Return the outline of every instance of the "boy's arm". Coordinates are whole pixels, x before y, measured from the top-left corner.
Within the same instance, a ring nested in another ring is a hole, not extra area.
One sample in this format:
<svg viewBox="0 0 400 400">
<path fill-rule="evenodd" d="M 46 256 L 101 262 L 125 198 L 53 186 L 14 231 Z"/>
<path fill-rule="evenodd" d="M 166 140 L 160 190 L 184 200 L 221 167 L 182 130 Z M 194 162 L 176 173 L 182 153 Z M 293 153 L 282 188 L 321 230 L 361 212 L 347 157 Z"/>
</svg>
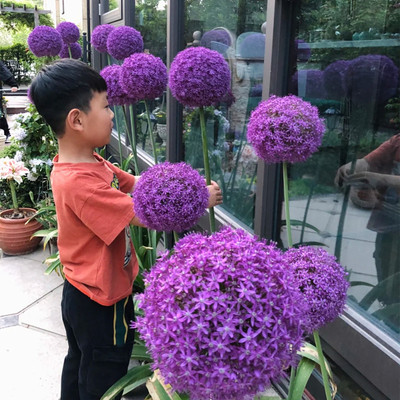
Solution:
<svg viewBox="0 0 400 400">
<path fill-rule="evenodd" d="M 138 226 L 142 227 L 146 227 L 145 225 L 140 222 L 139 218 L 135 215 L 130 222 L 130 225 Z M 131 192 L 133 192 L 135 187 L 137 183 L 140 178 L 140 176 L 135 176 L 135 181 L 133 186 L 131 190 Z"/>
<path fill-rule="evenodd" d="M 211 184 L 207 186 L 207 188 L 209 192 L 209 197 L 208 208 L 214 207 L 214 206 L 222 204 L 223 200 L 222 192 L 219 186 L 215 181 L 211 181 Z"/>
</svg>

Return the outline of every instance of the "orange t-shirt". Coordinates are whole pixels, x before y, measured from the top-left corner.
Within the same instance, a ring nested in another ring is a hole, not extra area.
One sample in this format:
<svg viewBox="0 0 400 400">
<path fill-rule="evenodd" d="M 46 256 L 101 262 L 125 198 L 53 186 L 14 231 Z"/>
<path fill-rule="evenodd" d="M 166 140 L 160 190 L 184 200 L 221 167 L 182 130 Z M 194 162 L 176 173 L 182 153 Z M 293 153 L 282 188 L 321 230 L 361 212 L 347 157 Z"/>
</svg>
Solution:
<svg viewBox="0 0 400 400">
<path fill-rule="evenodd" d="M 58 221 L 58 247 L 66 278 L 76 288 L 98 303 L 107 306 L 112 305 L 131 294 L 134 280 L 138 272 L 138 264 L 128 235 L 129 229 L 129 223 L 135 214 L 131 197 L 126 194 L 132 190 L 135 180 L 134 176 L 121 170 L 95 153 L 98 163 L 58 163 L 58 155 L 54 159 L 54 164 L 51 176 L 51 180 Z"/>
</svg>

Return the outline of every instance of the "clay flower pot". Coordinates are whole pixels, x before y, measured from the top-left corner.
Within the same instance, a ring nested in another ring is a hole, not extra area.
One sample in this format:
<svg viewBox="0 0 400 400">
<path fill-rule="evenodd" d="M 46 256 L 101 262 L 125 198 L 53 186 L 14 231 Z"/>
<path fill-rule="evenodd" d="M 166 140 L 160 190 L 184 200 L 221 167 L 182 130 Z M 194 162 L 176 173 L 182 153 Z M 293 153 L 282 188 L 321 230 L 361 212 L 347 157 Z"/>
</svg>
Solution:
<svg viewBox="0 0 400 400">
<path fill-rule="evenodd" d="M 0 212 L 0 247 L 6 255 L 19 255 L 31 253 L 37 248 L 42 238 L 40 237 L 35 237 L 31 238 L 35 232 L 42 228 L 42 225 L 34 219 L 27 223 L 27 222 L 36 212 L 36 210 L 31 208 L 19 208 L 19 211 L 24 214 L 24 217 L 16 219 L 11 217 L 14 211 L 13 209 L 10 209 Z"/>
</svg>

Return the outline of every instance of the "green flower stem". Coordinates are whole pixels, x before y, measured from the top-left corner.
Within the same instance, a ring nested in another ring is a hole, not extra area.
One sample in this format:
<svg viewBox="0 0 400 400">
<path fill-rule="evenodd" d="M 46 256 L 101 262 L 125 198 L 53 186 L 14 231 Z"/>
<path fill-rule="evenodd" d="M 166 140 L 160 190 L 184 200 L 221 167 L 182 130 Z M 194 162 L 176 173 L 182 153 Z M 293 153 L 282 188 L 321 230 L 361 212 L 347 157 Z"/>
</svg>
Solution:
<svg viewBox="0 0 400 400">
<path fill-rule="evenodd" d="M 14 212 L 19 212 L 19 209 L 17 201 L 16 192 L 15 184 L 13 180 L 9 180 L 9 184 L 11 192 L 13 206 Z"/>
<path fill-rule="evenodd" d="M 283 168 L 283 180 L 284 200 L 285 210 L 287 235 L 288 245 L 289 249 L 293 245 L 292 238 L 291 225 L 290 221 L 289 200 L 288 179 L 287 162 L 283 162 L 282 164 Z"/>
<path fill-rule="evenodd" d="M 122 149 L 121 138 L 121 132 L 120 128 L 119 119 L 117 115 L 115 115 L 115 120 L 117 129 L 118 137 L 118 144 L 120 161 L 120 165 L 122 165 L 123 161 Z M 115 109 L 117 112 L 118 107 L 117 105 Z"/>
<path fill-rule="evenodd" d="M 112 65 L 112 62 L 111 57 L 107 52 L 107 59 L 108 65 Z"/>
<path fill-rule="evenodd" d="M 287 400 L 291 400 L 293 394 L 294 380 L 295 382 L 296 373 L 296 369 L 293 367 L 291 367 L 290 379 L 289 384 L 289 389 L 288 396 Z"/>
<path fill-rule="evenodd" d="M 150 114 L 149 108 L 147 100 L 144 100 L 145 107 L 146 111 L 147 122 L 150 135 L 153 152 L 154 160 L 155 160 L 155 164 L 158 164 L 157 154 L 155 141 L 154 134 L 151 123 Z"/>
<path fill-rule="evenodd" d="M 325 363 L 325 359 L 323 353 L 322 347 L 319 336 L 318 331 L 314 331 L 313 334 L 315 343 L 318 353 L 318 357 L 320 362 L 320 366 L 323 379 L 323 383 L 325 392 L 325 395 L 327 400 L 331 400 L 332 398 L 330 389 L 329 384 L 329 380 L 327 371 Z"/>
<path fill-rule="evenodd" d="M 173 231 L 173 234 L 175 243 L 177 243 L 179 241 L 179 237 L 177 233 L 178 232 Z"/>
<path fill-rule="evenodd" d="M 135 175 L 140 173 L 138 165 L 137 149 L 136 134 L 135 123 L 133 109 L 133 105 L 131 104 L 130 103 L 129 108 L 131 127 L 131 136 L 130 138 L 132 151 L 133 155 L 133 159 L 135 171 Z"/>
<path fill-rule="evenodd" d="M 72 59 L 72 54 L 70 45 L 68 45 L 68 48 L 69 58 Z"/>
<path fill-rule="evenodd" d="M 211 179 L 209 162 L 208 153 L 207 134 L 206 129 L 204 109 L 203 107 L 199 107 L 200 122 L 201 130 L 202 142 L 203 152 L 204 166 L 207 186 L 211 184 Z M 213 207 L 209 208 L 209 212 L 210 228 L 211 233 L 215 232 L 215 216 Z"/>
</svg>

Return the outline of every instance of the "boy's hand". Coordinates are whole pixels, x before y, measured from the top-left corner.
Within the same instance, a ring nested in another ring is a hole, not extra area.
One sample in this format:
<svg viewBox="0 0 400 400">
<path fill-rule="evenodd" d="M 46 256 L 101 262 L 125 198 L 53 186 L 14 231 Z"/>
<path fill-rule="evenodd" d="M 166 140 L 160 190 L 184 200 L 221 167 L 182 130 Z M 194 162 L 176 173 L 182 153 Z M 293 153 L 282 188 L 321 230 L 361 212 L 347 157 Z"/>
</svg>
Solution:
<svg viewBox="0 0 400 400">
<path fill-rule="evenodd" d="M 222 192 L 219 186 L 215 181 L 211 181 L 211 184 L 207 186 L 207 188 L 209 192 L 209 200 L 208 207 L 210 208 L 220 204 L 222 204 L 223 200 Z"/>
</svg>

